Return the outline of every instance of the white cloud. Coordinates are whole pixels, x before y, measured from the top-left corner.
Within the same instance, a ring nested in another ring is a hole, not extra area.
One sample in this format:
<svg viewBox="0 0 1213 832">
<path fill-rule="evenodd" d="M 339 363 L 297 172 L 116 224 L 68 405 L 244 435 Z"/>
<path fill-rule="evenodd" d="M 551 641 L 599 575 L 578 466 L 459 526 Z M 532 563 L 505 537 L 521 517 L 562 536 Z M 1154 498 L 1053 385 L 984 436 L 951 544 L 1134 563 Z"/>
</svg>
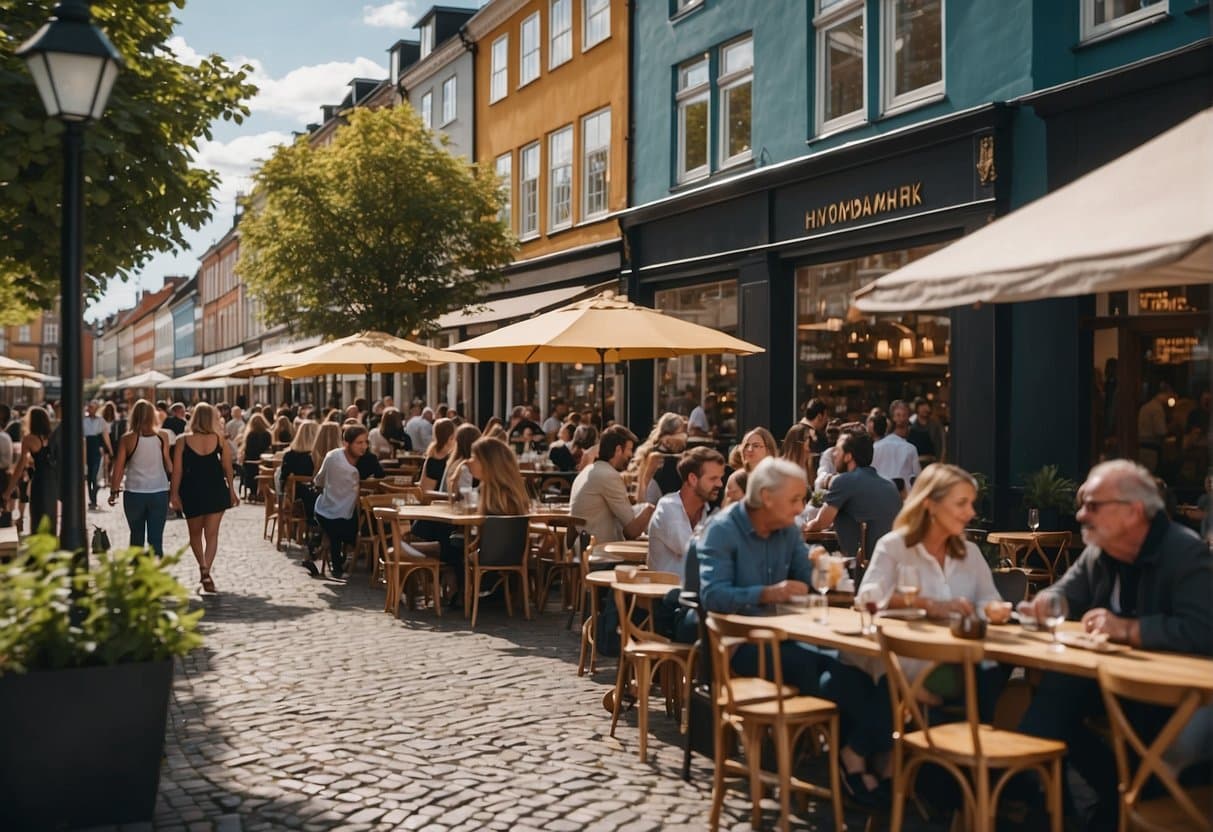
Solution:
<svg viewBox="0 0 1213 832">
<path fill-rule="evenodd" d="M 217 171 L 220 177 L 220 182 L 214 194 L 217 204 L 215 217 L 230 216 L 234 210 L 236 193 L 249 191 L 251 187 L 251 176 L 260 163 L 272 155 L 275 147 L 293 141 L 289 134 L 277 131 L 270 131 L 256 134 L 239 136 L 228 142 L 218 141 L 201 141 L 195 164 L 200 167 Z"/>
<path fill-rule="evenodd" d="M 429 7 L 428 0 L 391 0 L 380 5 L 365 5 L 363 9 L 362 22 L 368 26 L 391 28 L 407 28 L 412 26 Z"/>
<path fill-rule="evenodd" d="M 289 118 L 300 125 L 321 120 L 321 105 L 340 103 L 348 91 L 349 83 L 353 78 L 385 79 L 388 70 L 369 58 L 359 57 L 351 61 L 326 63 L 295 68 L 280 78 L 272 78 L 257 59 L 237 58 L 236 64 L 249 63 L 253 68 L 251 81 L 259 87 L 259 93 L 249 102 L 252 112 L 264 112 Z"/>
<path fill-rule="evenodd" d="M 192 66 L 198 66 L 202 61 L 205 56 L 195 50 L 180 36 L 172 36 L 167 43 L 167 51 L 171 52 L 179 62 Z"/>
</svg>

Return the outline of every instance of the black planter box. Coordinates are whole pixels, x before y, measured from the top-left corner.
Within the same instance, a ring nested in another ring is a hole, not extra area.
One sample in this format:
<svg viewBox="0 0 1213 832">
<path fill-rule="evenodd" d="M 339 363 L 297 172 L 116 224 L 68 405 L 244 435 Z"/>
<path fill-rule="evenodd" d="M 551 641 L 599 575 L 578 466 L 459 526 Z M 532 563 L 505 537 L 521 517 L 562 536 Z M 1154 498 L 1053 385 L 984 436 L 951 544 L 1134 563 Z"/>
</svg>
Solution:
<svg viewBox="0 0 1213 832">
<path fill-rule="evenodd" d="M 0 677 L 0 829 L 50 829 L 149 821 L 154 815 L 173 669 L 172 660 L 157 662 L 40 672 Z"/>
</svg>

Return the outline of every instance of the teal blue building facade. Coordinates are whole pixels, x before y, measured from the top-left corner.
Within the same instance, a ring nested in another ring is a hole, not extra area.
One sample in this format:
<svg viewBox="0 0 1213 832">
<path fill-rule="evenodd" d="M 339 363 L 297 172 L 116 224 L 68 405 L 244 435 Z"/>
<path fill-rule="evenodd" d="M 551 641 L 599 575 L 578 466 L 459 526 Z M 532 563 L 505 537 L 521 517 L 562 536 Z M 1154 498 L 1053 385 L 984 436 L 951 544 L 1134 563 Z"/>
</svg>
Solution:
<svg viewBox="0 0 1213 832">
<path fill-rule="evenodd" d="M 1208 390 L 1208 290 L 1177 288 L 1170 300 L 1152 300 L 1175 315 L 1147 315 L 1139 298 L 1086 297 L 928 314 L 863 316 L 848 306 L 851 291 L 1043 195 L 1213 105 L 1209 3 L 1203 0 L 1111 4 L 1098 0 L 661 0 L 634 4 L 629 209 L 621 218 L 629 252 L 625 280 L 632 298 L 764 346 L 766 353 L 751 357 L 682 358 L 630 366 L 627 415 L 633 428 L 644 428 L 658 413 L 713 394 L 713 424 L 726 441 L 760 424 L 782 436 L 809 397 L 826 398 L 841 419 L 902 399 L 923 398 L 949 426 L 945 458 L 990 476 L 1000 513 L 1010 521 L 1015 488 L 1025 473 L 1051 462 L 1077 478 L 1102 455 L 1137 456 L 1136 410 L 1162 382 L 1176 390 L 1175 421 Z M 1176 487 L 1193 486 L 1180 458 L 1157 471 Z M 1158 363 L 1158 344 L 1171 345 L 1170 362 Z"/>
</svg>

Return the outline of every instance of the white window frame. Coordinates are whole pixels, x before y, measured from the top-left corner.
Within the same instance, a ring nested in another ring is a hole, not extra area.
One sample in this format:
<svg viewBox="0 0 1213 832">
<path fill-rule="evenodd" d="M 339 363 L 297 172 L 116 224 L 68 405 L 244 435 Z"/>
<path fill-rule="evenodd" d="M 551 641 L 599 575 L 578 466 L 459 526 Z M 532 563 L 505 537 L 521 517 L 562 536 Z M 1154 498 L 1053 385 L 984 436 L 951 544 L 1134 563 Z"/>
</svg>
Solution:
<svg viewBox="0 0 1213 832">
<path fill-rule="evenodd" d="M 457 116 L 457 76 L 453 75 L 444 80 L 441 88 L 442 92 L 442 117 L 441 126 L 445 126 L 453 122 Z"/>
<path fill-rule="evenodd" d="M 942 99 L 945 95 L 945 81 L 947 74 L 945 39 L 946 33 L 946 0 L 940 0 L 940 42 L 941 78 L 937 81 L 899 95 L 895 95 L 896 65 L 895 43 L 896 37 L 894 18 L 898 0 L 882 0 L 881 19 L 885 24 L 881 33 L 881 48 L 883 115 L 891 115 Z"/>
<path fill-rule="evenodd" d="M 1086 42 L 1111 36 L 1122 30 L 1136 26 L 1154 17 L 1169 14 L 1169 0 L 1161 1 L 1097 25 L 1094 23 L 1093 4 L 1101 0 L 1081 0 L 1081 41 Z"/>
<path fill-rule="evenodd" d="M 512 208 L 513 186 L 512 163 L 513 154 L 511 150 L 507 152 L 497 157 L 494 164 L 494 170 L 500 181 L 504 197 L 502 208 L 498 215 L 499 219 L 513 232 L 513 217 Z"/>
<path fill-rule="evenodd" d="M 573 52 L 572 30 L 572 0 L 551 0 L 549 7 L 549 69 L 553 69 L 571 60 Z M 557 29 L 558 21 L 557 7 L 562 7 L 565 11 L 566 19 L 565 28 Z"/>
<path fill-rule="evenodd" d="M 31 325 L 18 325 L 17 343 L 27 343 L 32 342 L 31 331 Z"/>
<path fill-rule="evenodd" d="M 721 45 L 719 52 L 720 67 L 724 70 L 724 57 L 727 49 L 747 41 L 751 41 L 751 62 L 748 67 L 723 74 L 717 78 L 717 96 L 720 106 L 718 132 L 720 160 L 719 165 L 723 168 L 748 161 L 752 158 L 753 128 L 753 84 L 754 76 L 753 53 L 753 36 L 749 34 Z M 750 141 L 751 147 L 740 153 L 730 157 L 725 156 L 728 149 L 728 122 L 729 116 L 726 92 L 731 89 L 748 83 L 751 87 L 751 130 Z"/>
<path fill-rule="evenodd" d="M 520 23 L 519 52 L 520 57 L 519 80 L 519 89 L 538 79 L 541 71 L 541 33 L 541 24 L 539 12 L 535 12 Z M 528 25 L 534 23 L 534 49 L 528 51 L 526 33 Z M 527 60 L 532 54 L 534 58 L 534 75 L 527 76 Z"/>
<path fill-rule="evenodd" d="M 534 142 L 520 149 L 519 182 L 519 240 L 527 240 L 537 238 L 539 234 L 539 217 L 540 209 L 539 202 L 542 162 L 540 146 L 540 142 Z M 528 228 L 526 224 L 528 216 L 527 205 L 526 185 L 533 180 L 534 186 L 533 227 Z M 523 179 L 526 175 L 527 155 L 532 151 L 535 155 L 535 172 L 534 179 Z"/>
<path fill-rule="evenodd" d="M 574 203 L 573 195 L 574 189 L 574 160 L 575 154 L 573 125 L 569 124 L 548 134 L 548 171 L 549 175 L 548 208 L 548 223 L 549 233 L 569 228 L 573 223 Z M 559 180 L 557 175 L 558 169 L 567 167 L 567 174 L 564 180 L 568 185 L 567 216 L 563 219 L 557 219 L 556 212 L 558 204 L 556 190 Z M 558 164 L 558 157 L 556 151 L 556 141 L 567 139 L 567 160 Z"/>
<path fill-rule="evenodd" d="M 432 89 L 422 95 L 420 102 L 421 117 L 424 125 L 429 130 L 433 125 L 433 100 Z"/>
<path fill-rule="evenodd" d="M 435 35 L 435 21 L 431 20 L 424 25 L 420 27 L 420 58 L 423 59 L 432 53 L 435 45 L 434 41 Z"/>
<path fill-rule="evenodd" d="M 582 0 L 583 12 L 582 18 L 583 24 L 583 40 L 582 51 L 586 52 L 598 44 L 607 40 L 611 37 L 611 0 Z M 605 29 L 601 36 L 592 41 L 590 32 L 591 20 L 602 16 L 605 15 Z M 603 6 L 596 11 L 591 9 L 592 4 L 601 2 Z"/>
<path fill-rule="evenodd" d="M 608 214 L 610 209 L 611 134 L 611 109 L 607 107 L 582 117 L 581 135 L 582 139 L 581 158 L 582 175 L 581 196 L 581 214 L 582 220 L 594 219 Z M 605 150 L 606 166 L 603 175 L 603 196 L 601 209 L 592 210 L 589 204 L 590 192 L 590 166 L 589 161 L 590 153 Z M 586 126 L 589 122 L 606 116 L 606 143 L 589 147 L 587 138 L 588 134 Z"/>
<path fill-rule="evenodd" d="M 59 340 L 59 324 L 55 322 L 43 324 L 43 343 L 57 343 Z"/>
<path fill-rule="evenodd" d="M 678 17 L 685 14 L 694 9 L 702 7 L 704 0 L 675 0 L 675 9 L 672 17 Z"/>
<path fill-rule="evenodd" d="M 505 33 L 493 41 L 490 54 L 490 105 L 508 96 L 508 72 L 509 34 Z M 498 66 L 497 59 L 500 55 L 502 62 Z"/>
<path fill-rule="evenodd" d="M 43 353 L 41 357 L 41 370 L 44 375 L 56 375 L 56 356 L 51 353 Z"/>
<path fill-rule="evenodd" d="M 709 57 L 706 53 L 697 58 L 685 61 L 676 68 L 678 74 L 676 87 L 681 87 L 683 71 L 702 62 L 707 67 L 707 76 L 702 84 L 685 89 L 676 89 L 675 98 L 677 140 L 677 182 L 682 183 L 703 178 L 710 174 L 711 160 L 711 126 L 712 120 L 710 62 Z M 685 111 L 687 106 L 701 100 L 707 104 L 708 112 L 705 121 L 708 130 L 707 145 L 704 164 L 693 169 L 686 169 L 686 142 Z"/>
<path fill-rule="evenodd" d="M 814 19 L 816 50 L 816 75 L 815 88 L 817 136 L 848 129 L 868 122 L 868 79 L 869 63 L 867 51 L 869 25 L 865 0 L 818 0 L 818 13 Z M 858 16 L 862 22 L 864 49 L 862 62 L 863 72 L 862 86 L 863 90 L 862 104 L 859 109 L 826 121 L 827 73 L 826 35 L 827 31 Z"/>
</svg>

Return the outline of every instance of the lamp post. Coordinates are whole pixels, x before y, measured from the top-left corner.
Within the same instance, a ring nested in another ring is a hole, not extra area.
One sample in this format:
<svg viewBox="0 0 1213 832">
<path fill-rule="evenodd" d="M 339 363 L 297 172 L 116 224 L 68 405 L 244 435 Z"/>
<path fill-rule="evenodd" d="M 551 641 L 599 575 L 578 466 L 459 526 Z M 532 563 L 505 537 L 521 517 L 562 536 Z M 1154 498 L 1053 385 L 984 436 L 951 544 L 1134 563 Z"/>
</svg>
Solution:
<svg viewBox="0 0 1213 832">
<path fill-rule="evenodd" d="M 68 551 L 82 553 L 85 545 L 83 442 L 82 312 L 83 254 L 83 136 L 86 125 L 101 116 L 123 59 L 102 31 L 92 24 L 88 0 L 59 0 L 52 19 L 19 48 L 16 54 L 26 62 L 48 115 L 64 123 L 61 252 L 61 361 L 62 395 L 60 497 L 62 505 L 61 546 Z"/>
</svg>

